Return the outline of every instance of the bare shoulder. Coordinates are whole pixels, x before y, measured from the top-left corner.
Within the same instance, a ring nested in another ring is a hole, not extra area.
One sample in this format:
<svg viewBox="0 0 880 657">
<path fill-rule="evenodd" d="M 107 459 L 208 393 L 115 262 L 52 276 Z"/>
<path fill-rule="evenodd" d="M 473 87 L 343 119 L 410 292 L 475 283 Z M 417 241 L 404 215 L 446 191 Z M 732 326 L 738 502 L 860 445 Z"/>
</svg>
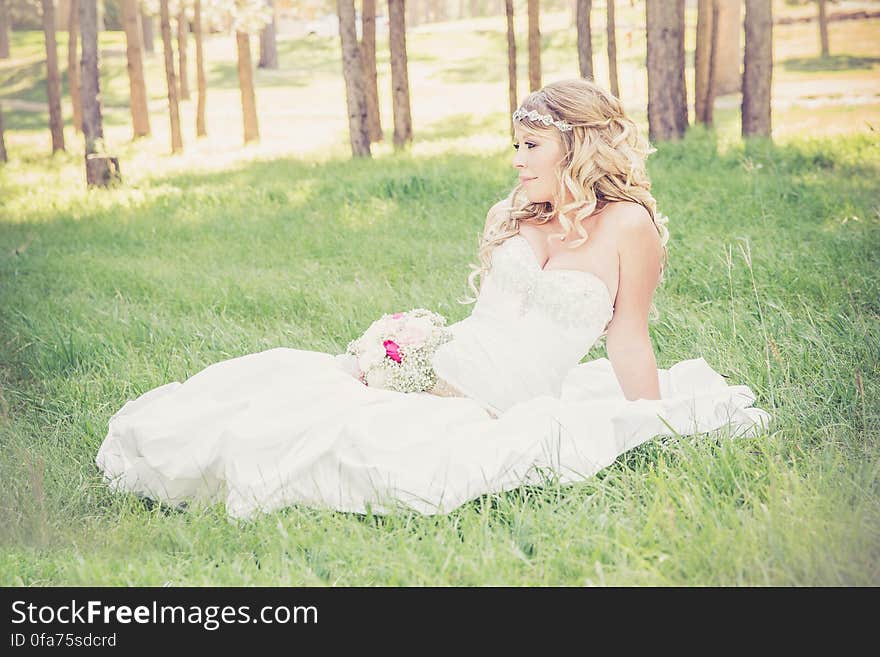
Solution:
<svg viewBox="0 0 880 657">
<path fill-rule="evenodd" d="M 615 201 L 606 206 L 602 213 L 603 215 L 603 222 L 614 225 L 617 231 L 628 232 L 646 227 L 653 228 L 653 224 L 650 214 L 646 208 L 639 203 L 628 201 Z"/>
<path fill-rule="evenodd" d="M 609 205 L 604 214 L 603 222 L 612 228 L 621 252 L 625 251 L 644 254 L 659 253 L 662 248 L 660 237 L 649 212 L 644 206 L 634 202 L 620 201 Z"/>
</svg>

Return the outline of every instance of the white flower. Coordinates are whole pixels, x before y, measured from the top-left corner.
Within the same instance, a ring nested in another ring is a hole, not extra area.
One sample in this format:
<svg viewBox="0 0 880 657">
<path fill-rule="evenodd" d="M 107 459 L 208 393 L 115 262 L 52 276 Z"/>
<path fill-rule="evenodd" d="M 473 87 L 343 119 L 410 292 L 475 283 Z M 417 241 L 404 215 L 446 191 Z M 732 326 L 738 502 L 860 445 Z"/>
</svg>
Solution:
<svg viewBox="0 0 880 657">
<path fill-rule="evenodd" d="M 366 373 L 366 379 L 368 387 L 382 388 L 385 386 L 388 377 L 385 368 L 377 367 Z"/>
<path fill-rule="evenodd" d="M 410 347 L 421 348 L 433 331 L 433 325 L 429 319 L 423 318 L 412 318 L 397 332 L 397 337 L 396 342 L 403 347 Z"/>
<path fill-rule="evenodd" d="M 385 357 L 386 353 L 384 346 L 378 343 L 372 343 L 367 345 L 365 349 L 360 354 L 358 358 L 358 363 L 361 370 L 366 371 L 380 364 Z"/>
</svg>

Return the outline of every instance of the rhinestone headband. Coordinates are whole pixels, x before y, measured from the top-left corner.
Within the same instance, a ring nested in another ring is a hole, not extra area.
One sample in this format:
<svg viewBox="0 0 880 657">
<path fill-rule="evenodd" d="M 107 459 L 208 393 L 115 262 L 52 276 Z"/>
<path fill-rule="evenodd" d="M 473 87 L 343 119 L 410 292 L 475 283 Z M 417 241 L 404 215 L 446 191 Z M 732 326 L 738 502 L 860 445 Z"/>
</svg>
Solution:
<svg viewBox="0 0 880 657">
<path fill-rule="evenodd" d="M 568 131 L 572 130 L 572 126 L 566 122 L 561 120 L 555 120 L 550 114 L 539 114 L 536 110 L 529 111 L 519 108 L 513 113 L 512 117 L 514 121 L 527 118 L 533 121 L 537 121 L 542 123 L 546 126 L 554 125 L 561 131 Z"/>
</svg>

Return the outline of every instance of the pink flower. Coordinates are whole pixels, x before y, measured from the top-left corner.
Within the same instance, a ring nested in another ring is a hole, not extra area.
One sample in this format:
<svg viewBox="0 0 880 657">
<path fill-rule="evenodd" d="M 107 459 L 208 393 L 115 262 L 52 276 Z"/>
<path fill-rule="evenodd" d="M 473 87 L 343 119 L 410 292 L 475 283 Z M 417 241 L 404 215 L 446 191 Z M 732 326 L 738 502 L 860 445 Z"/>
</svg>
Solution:
<svg viewBox="0 0 880 657">
<path fill-rule="evenodd" d="M 395 319 L 399 319 L 405 315 L 406 314 L 402 312 L 399 312 L 392 314 L 392 318 Z"/>
<path fill-rule="evenodd" d="M 386 355 L 397 363 L 401 363 L 401 357 L 399 353 L 399 348 L 398 344 L 391 340 L 384 340 L 383 343 L 386 351 Z"/>
</svg>

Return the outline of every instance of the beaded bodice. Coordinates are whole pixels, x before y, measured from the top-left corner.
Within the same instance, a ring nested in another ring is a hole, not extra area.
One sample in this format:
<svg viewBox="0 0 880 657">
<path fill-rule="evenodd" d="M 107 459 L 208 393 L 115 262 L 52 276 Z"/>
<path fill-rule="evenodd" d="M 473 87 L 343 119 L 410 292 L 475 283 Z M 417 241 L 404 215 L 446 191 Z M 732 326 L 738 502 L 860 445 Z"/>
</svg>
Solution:
<svg viewBox="0 0 880 657">
<path fill-rule="evenodd" d="M 501 288 L 519 296 L 520 302 L 518 313 L 521 318 L 533 308 L 550 316 L 562 326 L 583 330 L 590 325 L 601 325 L 599 333 L 603 332 L 613 312 L 607 287 L 601 279 L 589 272 L 567 269 L 541 269 L 527 240 L 521 235 L 517 234 L 498 246 L 494 255 L 492 271 L 496 282 Z"/>
<path fill-rule="evenodd" d="M 455 339 L 439 348 L 432 361 L 438 376 L 471 397 L 479 399 L 499 410 L 505 410 L 515 403 L 543 394 L 558 395 L 566 373 L 580 361 L 604 331 L 613 314 L 613 307 L 607 287 L 601 279 L 588 272 L 563 269 L 542 270 L 527 240 L 520 234 L 506 240 L 493 250 L 491 268 L 482 281 L 479 297 L 470 316 L 450 326 Z"/>
</svg>

